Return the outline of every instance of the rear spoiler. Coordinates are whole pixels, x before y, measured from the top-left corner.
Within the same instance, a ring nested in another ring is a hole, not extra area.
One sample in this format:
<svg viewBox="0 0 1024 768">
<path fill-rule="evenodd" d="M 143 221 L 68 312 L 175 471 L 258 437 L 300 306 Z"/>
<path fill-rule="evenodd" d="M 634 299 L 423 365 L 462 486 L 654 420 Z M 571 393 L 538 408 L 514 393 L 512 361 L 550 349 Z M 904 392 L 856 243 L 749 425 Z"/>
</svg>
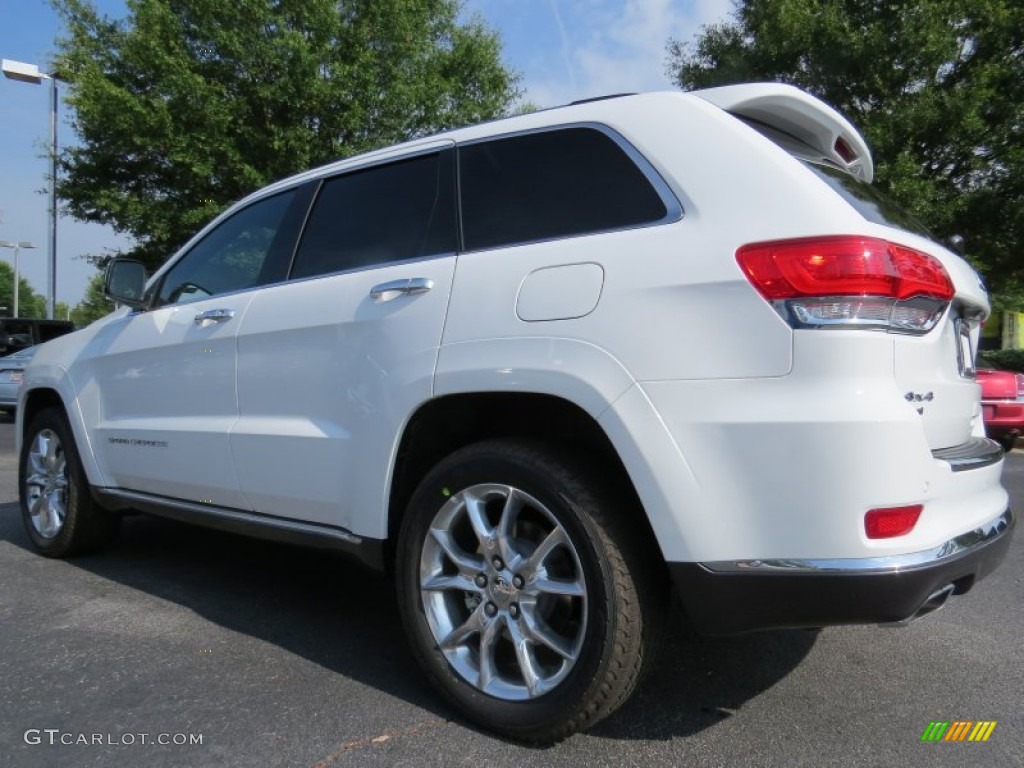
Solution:
<svg viewBox="0 0 1024 768">
<path fill-rule="evenodd" d="M 776 83 L 756 83 L 729 86 L 693 91 L 692 95 L 701 98 L 731 114 L 760 122 L 792 136 L 809 145 L 829 160 L 869 184 L 873 177 L 873 161 L 867 144 L 856 128 L 837 111 L 815 97 L 793 86 Z"/>
</svg>

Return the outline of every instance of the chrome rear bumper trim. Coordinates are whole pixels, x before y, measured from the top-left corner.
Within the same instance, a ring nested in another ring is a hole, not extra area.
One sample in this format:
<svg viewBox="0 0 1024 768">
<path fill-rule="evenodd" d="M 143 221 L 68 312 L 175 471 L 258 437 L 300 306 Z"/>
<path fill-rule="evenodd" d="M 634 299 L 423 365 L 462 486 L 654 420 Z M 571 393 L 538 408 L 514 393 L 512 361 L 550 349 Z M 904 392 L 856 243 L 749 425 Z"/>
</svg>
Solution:
<svg viewBox="0 0 1024 768">
<path fill-rule="evenodd" d="M 720 573 L 741 572 L 820 573 L 824 572 L 839 573 L 892 572 L 930 565 L 962 555 L 1008 533 L 1015 524 L 1014 514 L 1008 509 L 997 517 L 974 529 L 959 535 L 932 549 L 911 553 L 881 557 L 837 559 L 776 559 L 705 562 L 701 564 L 707 570 Z"/>
<path fill-rule="evenodd" d="M 933 458 L 949 464 L 953 472 L 965 471 L 979 468 L 997 463 L 1002 459 L 1004 452 L 1000 444 L 993 440 L 981 437 L 975 437 L 962 444 L 948 448 L 932 451 Z"/>
</svg>

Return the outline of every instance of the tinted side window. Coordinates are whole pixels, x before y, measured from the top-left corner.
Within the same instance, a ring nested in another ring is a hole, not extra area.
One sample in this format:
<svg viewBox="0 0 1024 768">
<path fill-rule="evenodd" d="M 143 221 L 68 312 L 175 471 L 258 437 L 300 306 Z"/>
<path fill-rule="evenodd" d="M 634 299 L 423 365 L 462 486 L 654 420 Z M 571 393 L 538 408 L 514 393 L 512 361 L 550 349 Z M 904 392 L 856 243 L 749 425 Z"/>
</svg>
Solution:
<svg viewBox="0 0 1024 768">
<path fill-rule="evenodd" d="M 350 173 L 326 181 L 316 201 L 297 253 L 291 277 L 303 277 L 375 265 L 407 259 L 454 252 L 456 247 L 453 165 L 453 153 L 449 152 L 427 155 Z"/>
<path fill-rule="evenodd" d="M 294 233 L 289 234 L 281 231 L 281 225 L 289 208 L 297 194 L 297 190 L 290 190 L 254 203 L 222 222 L 181 258 L 166 274 L 161 282 L 157 305 L 170 304 L 189 301 L 256 286 L 262 282 L 260 277 L 264 267 L 277 251 L 289 252 L 294 242 Z"/>
<path fill-rule="evenodd" d="M 664 203 L 638 166 L 610 137 L 595 129 L 579 127 L 524 135 L 467 145 L 460 149 L 460 174 L 465 248 L 469 250 L 617 229 L 659 221 L 668 214 Z"/>
</svg>

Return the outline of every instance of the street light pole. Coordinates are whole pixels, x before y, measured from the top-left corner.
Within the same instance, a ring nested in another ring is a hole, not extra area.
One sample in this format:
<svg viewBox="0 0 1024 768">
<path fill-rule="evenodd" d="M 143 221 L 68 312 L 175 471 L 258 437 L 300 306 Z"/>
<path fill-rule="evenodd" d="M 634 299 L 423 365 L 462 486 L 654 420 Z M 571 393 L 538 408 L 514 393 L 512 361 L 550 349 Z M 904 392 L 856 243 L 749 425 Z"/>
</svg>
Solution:
<svg viewBox="0 0 1024 768">
<path fill-rule="evenodd" d="M 58 125 L 58 91 L 56 75 L 50 75 L 50 137 L 51 141 L 50 164 L 50 187 L 48 243 L 46 317 L 51 320 L 55 318 L 56 300 L 57 222 L 58 213 L 56 184 L 57 179 Z"/>
<path fill-rule="evenodd" d="M 0 247 L 14 248 L 14 277 L 13 298 L 14 312 L 13 317 L 19 317 L 19 285 L 20 281 L 19 268 L 19 254 L 21 248 L 31 249 L 36 247 L 31 241 L 0 241 Z"/>
<path fill-rule="evenodd" d="M 38 85 L 44 80 L 50 80 L 50 173 L 49 218 L 46 301 L 47 307 L 46 314 L 49 319 L 54 319 L 56 288 L 57 218 L 58 214 L 56 189 L 58 140 L 57 133 L 58 102 L 57 73 L 42 73 L 37 65 L 6 59 L 2 59 L 2 68 L 4 75 L 11 79 Z"/>
</svg>

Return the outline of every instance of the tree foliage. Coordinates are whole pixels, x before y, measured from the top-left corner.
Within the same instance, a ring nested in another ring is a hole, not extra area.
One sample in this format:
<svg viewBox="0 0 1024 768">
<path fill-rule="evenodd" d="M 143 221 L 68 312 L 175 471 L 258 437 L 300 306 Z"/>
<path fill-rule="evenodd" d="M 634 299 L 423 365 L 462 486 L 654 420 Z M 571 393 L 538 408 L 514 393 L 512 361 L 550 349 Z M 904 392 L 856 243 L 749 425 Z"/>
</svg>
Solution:
<svg viewBox="0 0 1024 768">
<path fill-rule="evenodd" d="M 25 318 L 44 318 L 46 314 L 46 301 L 44 296 L 36 293 L 29 283 L 23 276 L 19 275 L 19 304 L 17 316 Z M 14 277 L 14 268 L 5 261 L 0 261 L 0 307 L 4 307 L 0 312 L 3 317 L 14 317 L 14 299 L 13 295 Z"/>
<path fill-rule="evenodd" d="M 1018 0 L 738 0 L 732 22 L 706 27 L 693 43 L 669 41 L 669 73 L 685 89 L 754 81 L 782 81 L 802 87 L 842 111 L 860 128 L 871 145 L 877 166 L 877 182 L 941 236 L 963 234 L 971 259 L 981 268 L 992 287 L 1006 295 L 1018 295 L 1024 287 L 1018 259 L 1024 247 L 1024 5 Z"/>
<path fill-rule="evenodd" d="M 104 273 L 98 272 L 90 278 L 82 299 L 71 311 L 70 316 L 76 327 L 81 328 L 105 316 L 114 310 L 114 304 L 106 298 L 103 291 L 104 281 Z"/>
<path fill-rule="evenodd" d="M 58 192 L 74 217 L 107 224 L 137 239 L 133 255 L 155 268 L 204 223 L 229 203 L 254 190 L 292 173 L 377 147 L 505 114 L 519 96 L 518 77 L 501 65 L 499 39 L 477 19 L 459 23 L 459 0 L 127 0 L 128 16 L 120 21 L 101 16 L 88 0 L 53 0 L 66 25 L 66 36 L 57 42 L 56 70 L 71 84 L 68 98 L 79 143 L 63 151 Z"/>
</svg>

